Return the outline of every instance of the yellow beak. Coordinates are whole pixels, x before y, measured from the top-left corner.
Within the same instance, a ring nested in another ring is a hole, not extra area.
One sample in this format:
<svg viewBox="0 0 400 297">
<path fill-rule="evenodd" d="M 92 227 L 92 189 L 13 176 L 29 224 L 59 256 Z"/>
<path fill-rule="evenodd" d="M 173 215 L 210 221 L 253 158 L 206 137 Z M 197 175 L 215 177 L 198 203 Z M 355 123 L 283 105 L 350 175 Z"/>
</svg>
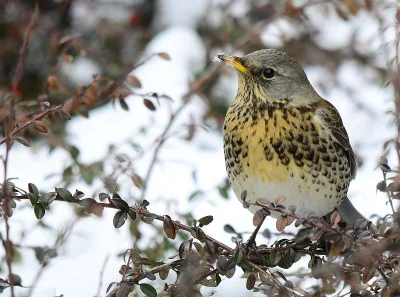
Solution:
<svg viewBox="0 0 400 297">
<path fill-rule="evenodd" d="M 232 56 L 224 54 L 220 54 L 220 55 L 216 56 L 227 65 L 232 67 L 243 73 L 248 73 L 250 72 L 248 68 L 245 67 L 242 63 L 240 58 L 235 56 Z"/>
</svg>

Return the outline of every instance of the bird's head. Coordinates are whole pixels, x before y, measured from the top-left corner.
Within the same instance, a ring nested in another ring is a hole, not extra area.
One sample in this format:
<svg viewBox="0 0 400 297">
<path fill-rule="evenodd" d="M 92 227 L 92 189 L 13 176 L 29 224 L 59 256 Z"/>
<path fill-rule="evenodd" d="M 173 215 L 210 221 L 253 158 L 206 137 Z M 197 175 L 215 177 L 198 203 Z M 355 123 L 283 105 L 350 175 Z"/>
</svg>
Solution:
<svg viewBox="0 0 400 297">
<path fill-rule="evenodd" d="M 238 72 L 239 80 L 238 91 L 238 95 L 248 99 L 261 100 L 268 104 L 283 103 L 295 107 L 307 105 L 317 101 L 319 97 L 311 85 L 302 67 L 293 57 L 282 51 L 273 49 L 266 49 L 253 52 L 243 57 L 230 56 L 222 54 L 217 57 L 226 64 L 235 68 Z"/>
</svg>

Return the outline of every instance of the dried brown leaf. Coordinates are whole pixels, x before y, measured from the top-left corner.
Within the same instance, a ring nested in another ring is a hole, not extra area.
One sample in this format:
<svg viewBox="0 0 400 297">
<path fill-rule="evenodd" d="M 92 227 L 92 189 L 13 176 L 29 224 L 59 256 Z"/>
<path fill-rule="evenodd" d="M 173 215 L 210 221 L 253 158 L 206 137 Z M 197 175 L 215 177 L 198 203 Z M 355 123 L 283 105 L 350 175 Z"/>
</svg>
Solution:
<svg viewBox="0 0 400 297">
<path fill-rule="evenodd" d="M 286 15 L 292 18 L 296 18 L 300 17 L 303 12 L 303 10 L 294 6 L 291 0 L 286 0 L 285 3 L 285 9 Z"/>
<path fill-rule="evenodd" d="M 135 75 L 131 74 L 128 76 L 127 77 L 125 81 L 132 86 L 136 88 L 141 88 L 142 86 L 141 82 L 140 81 Z"/>
<path fill-rule="evenodd" d="M 69 120 L 71 120 L 71 116 L 67 110 L 65 108 L 65 104 L 60 110 L 60 112 L 61 116 Z"/>
<path fill-rule="evenodd" d="M 373 7 L 373 3 L 372 0 L 365 0 L 365 5 L 367 9 L 367 10 L 372 11 Z"/>
<path fill-rule="evenodd" d="M 61 57 L 64 62 L 68 63 L 72 63 L 74 59 L 72 55 L 66 54 L 62 54 Z"/>
<path fill-rule="evenodd" d="M 120 99 L 119 100 L 120 105 L 122 108 L 123 109 L 127 111 L 129 111 L 129 107 L 125 100 L 122 98 Z"/>
<path fill-rule="evenodd" d="M 99 83 L 96 81 L 92 83 L 91 84 L 89 88 L 88 92 L 90 92 L 96 97 L 98 96 L 99 92 Z"/>
<path fill-rule="evenodd" d="M 400 9 L 399 7 L 396 13 L 396 19 L 399 24 L 400 22 Z"/>
<path fill-rule="evenodd" d="M 356 0 L 342 0 L 342 3 L 346 6 L 350 13 L 354 15 L 357 14 L 360 8 Z"/>
<path fill-rule="evenodd" d="M 275 199 L 275 204 L 278 205 L 282 204 L 286 199 L 286 196 L 280 196 Z"/>
<path fill-rule="evenodd" d="M 24 139 L 20 137 L 15 137 L 14 140 L 23 145 L 27 147 L 30 147 L 31 146 L 29 142 Z"/>
<path fill-rule="evenodd" d="M 260 198 L 258 199 L 257 199 L 256 203 L 263 206 L 267 206 L 271 203 L 270 202 L 268 199 L 264 198 Z"/>
<path fill-rule="evenodd" d="M 171 60 L 170 56 L 168 56 L 170 55 L 164 52 L 161 52 L 157 54 L 158 56 L 165 60 Z"/>
<path fill-rule="evenodd" d="M 149 110 L 154 111 L 156 110 L 156 108 L 154 104 L 151 100 L 145 98 L 143 101 L 144 104 Z"/>
<path fill-rule="evenodd" d="M 254 214 L 253 219 L 253 225 L 255 226 L 259 226 L 262 222 L 264 218 L 264 216 L 262 212 L 262 209 L 259 210 Z"/>
<path fill-rule="evenodd" d="M 252 290 L 254 287 L 256 281 L 256 277 L 254 273 L 252 273 L 252 275 L 251 273 L 247 279 L 246 283 L 246 287 L 248 290 Z"/>
<path fill-rule="evenodd" d="M 283 231 L 286 226 L 287 226 L 288 220 L 287 216 L 284 216 L 282 215 L 278 217 L 276 223 L 276 228 L 279 232 Z"/>
<path fill-rule="evenodd" d="M 194 123 L 194 121 L 190 121 L 192 122 L 188 125 L 188 133 L 184 138 L 185 140 L 190 141 L 192 140 L 194 136 L 196 131 L 196 127 Z"/>
<path fill-rule="evenodd" d="M 296 219 L 296 218 L 291 216 L 287 216 L 287 226 L 288 226 L 293 223 Z"/>
<path fill-rule="evenodd" d="M 335 6 L 335 9 L 339 17 L 346 21 L 350 20 L 349 19 L 349 17 L 347 11 L 346 11 L 340 6 Z"/>
<path fill-rule="evenodd" d="M 34 121 L 34 125 L 37 131 L 44 134 L 48 133 L 48 129 L 47 125 L 44 122 L 40 121 Z"/>
<path fill-rule="evenodd" d="M 48 85 L 50 89 L 55 90 L 59 89 L 58 88 L 58 82 L 57 78 L 53 75 L 47 78 L 47 85 Z"/>
<path fill-rule="evenodd" d="M 166 215 L 164 216 L 163 227 L 165 234 L 166 232 L 167 237 L 171 239 L 175 239 L 177 231 L 173 222 L 170 216 Z"/>
</svg>

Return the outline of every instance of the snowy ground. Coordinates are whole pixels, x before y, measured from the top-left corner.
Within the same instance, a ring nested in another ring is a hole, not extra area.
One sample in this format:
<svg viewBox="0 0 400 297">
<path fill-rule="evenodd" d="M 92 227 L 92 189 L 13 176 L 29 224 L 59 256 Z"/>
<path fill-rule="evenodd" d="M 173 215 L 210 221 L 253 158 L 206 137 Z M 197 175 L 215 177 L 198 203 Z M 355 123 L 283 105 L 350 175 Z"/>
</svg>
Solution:
<svg viewBox="0 0 400 297">
<path fill-rule="evenodd" d="M 152 179 L 154 186 L 149 189 L 147 196 L 150 202 L 154 201 L 151 211 L 163 214 L 166 207 L 162 200 L 176 199 L 179 203 L 179 210 L 187 210 L 191 207 L 197 218 L 213 214 L 215 221 L 204 230 L 210 235 L 230 244 L 230 235 L 223 232 L 223 226 L 228 223 L 239 231 L 252 230 L 252 215 L 240 207 L 231 191 L 229 200 L 222 200 L 215 188 L 225 177 L 221 132 L 217 131 L 205 131 L 200 129 L 192 143 L 173 138 L 165 145 L 160 157 L 164 162 L 155 169 Z M 381 172 L 375 169 L 382 152 L 381 144 L 394 134 L 394 129 L 388 125 L 389 120 L 385 113 L 391 106 L 392 90 L 374 83 L 374 75 L 357 67 L 349 61 L 342 66 L 339 73 L 339 80 L 354 90 L 354 98 L 349 98 L 345 92 L 337 88 L 326 94 L 319 90 L 320 94 L 331 101 L 341 114 L 353 145 L 365 159 L 365 163 L 359 171 L 356 179 L 351 185 L 349 196 L 355 205 L 367 216 L 376 213 L 382 215 L 388 212 L 384 195 L 375 194 L 375 186 L 381 179 Z M 110 282 L 120 279 L 117 272 L 123 261 L 115 255 L 133 244 L 125 226 L 117 230 L 112 227 L 113 211 L 105 211 L 102 218 L 90 217 L 77 222 L 66 246 L 62 248 L 60 256 L 51 261 L 37 285 L 42 291 L 34 296 L 52 296 L 63 293 L 67 296 L 94 296 L 97 291 L 100 271 L 105 258 L 109 256 L 103 282 L 103 293 Z M 205 47 L 193 27 L 206 8 L 202 1 L 192 1 L 190 6 L 186 1 L 163 0 L 161 6 L 165 8 L 159 12 L 164 28 L 147 47 L 146 54 L 159 51 L 166 52 L 171 56 L 171 62 L 156 58 L 135 72 L 143 84 L 143 91 L 166 93 L 176 101 L 170 107 L 176 108 L 195 72 L 204 67 Z M 152 125 L 147 137 L 139 140 L 149 142 L 161 132 L 168 118 L 168 104 L 164 103 L 155 115 L 144 107 L 140 99 L 133 98 L 128 100 L 130 111 L 126 112 L 118 107 L 106 106 L 93 112 L 89 120 L 78 117 L 68 124 L 71 139 L 81 150 L 82 161 L 96 160 L 105 155 L 109 144 L 120 144 L 136 135 L 140 125 Z M 43 178 L 63 165 L 67 159 L 64 152 L 56 150 L 50 155 L 43 149 L 17 147 L 12 151 L 9 176 L 19 176 L 18 184 L 26 186 L 29 181 L 39 185 L 49 185 Z M 376 24 L 370 22 L 366 16 L 360 15 L 348 23 L 338 20 L 312 19 L 324 28 L 317 38 L 327 49 L 346 46 L 348 32 L 359 32 L 360 47 L 380 55 L 379 44 L 370 43 L 367 34 L 378 35 Z M 45 222 L 57 229 L 62 229 L 70 223 L 73 217 L 72 207 L 61 203 L 53 203 L 51 212 L 45 217 Z M 20 208 L 11 219 L 12 237 L 16 242 L 25 228 L 35 224 L 36 220 L 30 208 Z M 38 266 L 33 251 L 27 249 L 23 254 L 23 262 L 14 266 L 16 274 L 23 275 L 24 285 L 29 285 L 37 272 Z M 237 280 L 241 274 L 237 272 L 236 279 L 224 281 L 218 291 L 229 295 L 212 295 L 217 296 L 247 296 L 245 285 Z M 194 97 L 176 125 L 186 123 L 190 115 L 200 121 L 206 105 L 200 98 Z M 37 229 L 31 231 L 24 241 L 24 245 L 36 245 L 44 242 L 51 246 L 54 240 L 49 232 Z M 305 68 L 310 80 L 315 87 L 321 79 L 329 79 L 321 67 Z M 208 192 L 205 196 L 189 205 L 185 200 L 196 188 Z M 145 173 L 150 160 L 146 157 L 137 164 L 138 173 Z M 264 34 L 266 46 L 280 46 L 269 40 L 268 31 Z M 193 181 L 191 173 L 194 166 L 198 171 L 198 182 Z M 82 183 L 76 186 L 88 194 L 93 191 Z M 369 108 L 363 111 L 357 108 L 357 101 Z M 269 218 L 266 223 L 273 230 L 275 221 Z M 271 30 L 276 32 L 287 27 L 281 24 Z M 186 11 L 174 19 L 178 7 Z M 227 78 L 233 84 L 229 87 L 235 92 L 236 80 Z M 178 210 L 178 206 L 172 206 L 171 212 Z M 362 32 L 356 30 L 361 26 L 365 28 Z M 331 34 L 339 29 L 341 34 Z M 130 151 L 124 146 L 120 151 Z"/>
</svg>

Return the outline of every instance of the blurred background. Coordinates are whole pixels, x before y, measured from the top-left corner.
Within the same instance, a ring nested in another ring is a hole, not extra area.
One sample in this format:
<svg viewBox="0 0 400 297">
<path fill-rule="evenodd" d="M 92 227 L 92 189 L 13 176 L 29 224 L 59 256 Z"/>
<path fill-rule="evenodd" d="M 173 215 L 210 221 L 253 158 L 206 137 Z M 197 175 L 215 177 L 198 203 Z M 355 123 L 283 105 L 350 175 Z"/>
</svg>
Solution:
<svg viewBox="0 0 400 297">
<path fill-rule="evenodd" d="M 70 122 L 54 113 L 19 133 L 22 140 L 14 145 L 11 151 L 7 178 L 17 178 L 13 183 L 26 190 L 28 183 L 34 183 L 41 191 L 48 192 L 57 187 L 68 188 L 73 194 L 76 188 L 94 199 L 100 192 L 111 193 L 115 190 L 131 205 L 146 199 L 150 202 L 149 211 L 185 222 L 189 217 L 200 218 L 211 214 L 215 221 L 204 229 L 207 234 L 231 246 L 228 224 L 247 239 L 247 232 L 252 231 L 252 215 L 237 202 L 226 179 L 221 129 L 226 111 L 236 94 L 237 80 L 235 71 L 213 60 L 218 53 L 243 55 L 262 48 L 277 48 L 286 51 L 299 60 L 316 90 L 339 110 L 356 154 L 359 168 L 357 178 L 350 187 L 349 198 L 366 216 L 387 214 L 388 209 L 383 194 L 376 193 L 376 184 L 383 178 L 377 169 L 382 155 L 394 161 L 396 156 L 387 143 L 397 132 L 393 125 L 394 111 L 391 67 L 396 55 L 396 1 L 348 0 L 335 1 L 215 0 L 71 0 L 22 1 L 0 1 L 0 117 L 5 118 L 9 109 L 9 92 L 16 90 L 15 123 L 25 123 L 48 108 L 63 104 L 72 117 Z M 53 203 L 42 220 L 37 220 L 28 201 L 20 201 L 10 220 L 12 241 L 19 248 L 15 250 L 14 272 L 21 277 L 23 285 L 49 289 L 50 295 L 81 296 L 95 296 L 100 283 L 102 297 L 109 283 L 120 280 L 118 269 L 123 264 L 122 255 L 129 247 L 138 247 L 152 260 L 165 260 L 176 253 L 177 242 L 165 238 L 160 223 L 148 225 L 138 221 L 127 221 L 119 230 L 113 227 L 114 210 L 105 210 L 101 217 L 89 216 L 79 207 L 64 203 Z M 39 14 L 32 28 L 19 82 L 13 85 L 23 41 L 36 7 Z M 232 296 L 245 296 L 246 289 L 238 271 L 237 280 L 227 280 L 224 290 Z M 272 244 L 276 238 L 275 220 L 268 219 L 259 243 Z M 41 252 L 54 252 L 45 268 L 40 263 Z M 3 257 L 0 273 L 6 278 L 6 266 Z M 208 296 L 214 292 L 203 290 L 203 295 Z M 183 240 L 188 236 L 180 232 L 178 236 Z M 4 138 L 4 126 L 0 126 L 0 133 Z M 6 150 L 2 144 L 1 155 Z"/>
</svg>

